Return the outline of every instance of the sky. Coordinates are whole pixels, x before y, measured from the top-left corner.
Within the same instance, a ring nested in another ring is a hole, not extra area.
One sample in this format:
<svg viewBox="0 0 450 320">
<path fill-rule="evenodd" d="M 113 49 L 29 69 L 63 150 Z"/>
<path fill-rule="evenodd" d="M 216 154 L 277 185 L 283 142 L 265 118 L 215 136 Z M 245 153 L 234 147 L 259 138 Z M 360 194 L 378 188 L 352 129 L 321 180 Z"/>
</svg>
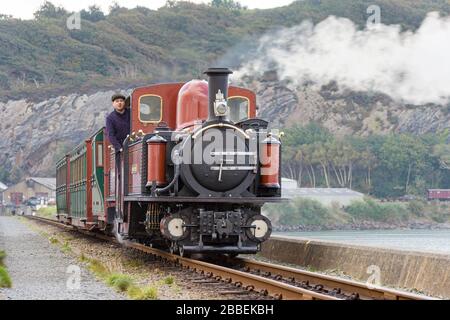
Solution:
<svg viewBox="0 0 450 320">
<path fill-rule="evenodd" d="M 133 8 L 137 6 L 142 6 L 154 9 L 164 6 L 167 0 L 84 0 L 49 0 L 55 5 L 64 7 L 69 11 L 80 11 L 94 4 L 101 7 L 104 12 L 107 12 L 110 5 L 116 2 L 122 7 Z M 14 0 L 14 1 L 6 4 L 2 4 L 2 8 L 0 8 L 0 13 L 11 15 L 14 17 L 24 19 L 33 19 L 33 14 L 46 0 Z M 238 0 L 241 4 L 251 9 L 256 8 L 264 9 L 283 6 L 291 3 L 295 0 Z M 189 1 L 197 3 L 208 2 L 208 0 L 191 0 Z"/>
</svg>

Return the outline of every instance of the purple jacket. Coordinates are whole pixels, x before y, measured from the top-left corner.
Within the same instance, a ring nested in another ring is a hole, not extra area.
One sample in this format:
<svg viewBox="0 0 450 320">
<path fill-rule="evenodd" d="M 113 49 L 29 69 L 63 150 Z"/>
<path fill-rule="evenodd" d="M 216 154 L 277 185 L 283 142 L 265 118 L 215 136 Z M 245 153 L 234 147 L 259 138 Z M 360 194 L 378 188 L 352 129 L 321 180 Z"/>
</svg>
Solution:
<svg viewBox="0 0 450 320">
<path fill-rule="evenodd" d="M 114 147 L 117 153 L 122 147 L 124 139 L 130 134 L 130 109 L 126 108 L 124 113 L 121 114 L 115 110 L 108 115 L 106 119 L 106 131 L 110 142 Z"/>
</svg>

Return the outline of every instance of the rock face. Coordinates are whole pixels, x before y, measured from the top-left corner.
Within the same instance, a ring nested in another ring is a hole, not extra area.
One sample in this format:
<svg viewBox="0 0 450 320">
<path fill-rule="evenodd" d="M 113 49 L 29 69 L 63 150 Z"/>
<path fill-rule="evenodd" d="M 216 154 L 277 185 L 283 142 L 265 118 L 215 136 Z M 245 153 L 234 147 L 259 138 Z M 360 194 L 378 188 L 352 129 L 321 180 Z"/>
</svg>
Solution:
<svg viewBox="0 0 450 320">
<path fill-rule="evenodd" d="M 248 81 L 248 86 L 257 93 L 260 117 L 273 121 L 273 127 L 285 128 L 297 123 L 306 124 L 312 121 L 318 122 L 326 127 L 332 132 L 338 135 L 367 135 L 376 133 L 385 134 L 392 132 L 408 132 L 416 134 L 432 133 L 442 131 L 450 127 L 450 105 L 444 106 L 432 105 L 416 106 L 399 103 L 394 101 L 384 94 L 375 93 L 339 91 L 336 85 L 332 84 L 319 88 L 313 86 L 293 87 L 290 83 L 278 81 L 274 75 L 267 75 L 261 80 Z"/>
<path fill-rule="evenodd" d="M 397 103 L 385 95 L 355 92 L 341 92 L 333 84 L 320 88 L 309 86 L 295 88 L 289 83 L 278 80 L 276 74 L 270 73 L 261 78 L 248 81 L 246 85 L 258 94 L 259 116 L 273 122 L 272 127 L 285 128 L 296 123 L 303 124 L 313 121 L 320 123 L 338 135 L 366 135 L 374 133 L 407 132 L 418 134 L 437 132 L 450 127 L 450 106 L 438 106 L 434 105 L 414 106 Z M 2 169 L 11 172 L 18 169 L 22 175 L 55 176 L 55 161 L 96 130 L 104 126 L 106 114 L 112 110 L 110 100 L 113 91 L 106 91 L 90 95 L 73 94 L 68 96 L 62 96 L 38 103 L 30 103 L 25 100 L 13 101 L 6 103 L 0 103 L 1 120 L 0 127 L 0 161 Z"/>
<path fill-rule="evenodd" d="M 91 96 L 74 94 L 67 96 L 62 96 L 38 103 L 29 103 L 25 100 L 13 101 L 6 103 L 0 103 L 0 108 L 2 119 L 0 126 L 0 161 L 3 170 L 11 171 L 19 169 L 22 175 L 55 176 L 55 162 L 67 152 L 89 135 L 105 125 L 105 116 L 112 110 L 110 98 L 115 91 L 97 92 Z"/>
</svg>

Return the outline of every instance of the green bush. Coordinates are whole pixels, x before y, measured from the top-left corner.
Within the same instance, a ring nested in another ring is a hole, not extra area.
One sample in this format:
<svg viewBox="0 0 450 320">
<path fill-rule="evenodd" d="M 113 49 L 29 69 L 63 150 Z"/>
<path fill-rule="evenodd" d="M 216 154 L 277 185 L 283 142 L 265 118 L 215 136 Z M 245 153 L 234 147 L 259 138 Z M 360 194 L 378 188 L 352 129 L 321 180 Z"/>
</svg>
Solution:
<svg viewBox="0 0 450 320">
<path fill-rule="evenodd" d="M 423 201 L 417 200 L 413 200 L 408 203 L 408 210 L 415 215 L 419 217 L 423 217 L 426 210 L 426 205 Z"/>
<path fill-rule="evenodd" d="M 364 198 L 364 200 L 360 200 L 352 202 L 345 210 L 348 213 L 354 218 L 362 220 L 366 219 L 378 221 L 399 220 L 403 220 L 407 218 L 409 214 L 407 209 L 403 205 L 394 203 L 378 203 L 374 200 L 370 198 Z"/>
<path fill-rule="evenodd" d="M 279 214 L 279 223 L 282 225 L 319 225 L 325 223 L 329 220 L 330 216 L 329 210 L 319 202 L 315 200 L 304 198 L 296 198 L 291 201 L 292 202 L 269 206 L 268 211 L 273 214 L 275 212 Z"/>
<path fill-rule="evenodd" d="M 444 223 L 448 220 L 447 219 L 445 215 L 448 211 L 448 209 L 445 204 L 442 204 L 438 202 L 434 203 L 431 203 L 429 207 L 428 213 L 430 218 L 434 221 L 438 223 Z"/>
<path fill-rule="evenodd" d="M 409 211 L 408 210 L 404 205 L 397 203 L 388 203 L 386 204 L 381 204 L 382 209 L 384 212 L 385 219 L 389 221 L 401 221 L 408 220 L 409 215 Z"/>
<path fill-rule="evenodd" d="M 0 253 L 0 266 L 4 265 L 4 260 L 6 256 L 6 255 L 5 251 L 1 250 Z"/>
<path fill-rule="evenodd" d="M 37 213 L 38 216 L 49 217 L 55 216 L 57 212 L 57 210 L 56 206 L 50 206 L 46 207 L 43 207 L 38 210 Z"/>
</svg>

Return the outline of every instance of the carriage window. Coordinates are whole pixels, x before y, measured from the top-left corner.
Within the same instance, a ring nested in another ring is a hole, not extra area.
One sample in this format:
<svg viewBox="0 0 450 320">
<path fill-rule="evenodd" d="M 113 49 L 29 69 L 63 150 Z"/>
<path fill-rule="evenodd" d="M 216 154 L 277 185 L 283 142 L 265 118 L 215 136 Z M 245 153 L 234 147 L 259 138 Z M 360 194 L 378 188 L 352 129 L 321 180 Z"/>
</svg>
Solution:
<svg viewBox="0 0 450 320">
<path fill-rule="evenodd" d="M 162 101 L 161 97 L 153 95 L 147 95 L 141 97 L 139 101 L 139 120 L 142 122 L 160 122 L 162 119 Z"/>
<path fill-rule="evenodd" d="M 97 167 L 103 167 L 103 143 L 99 142 L 97 144 L 97 151 L 96 155 L 97 161 Z"/>
<path fill-rule="evenodd" d="M 230 111 L 230 120 L 234 122 L 237 122 L 246 118 L 248 118 L 249 110 L 249 99 L 245 97 L 232 97 L 228 98 L 228 104 Z"/>
</svg>

